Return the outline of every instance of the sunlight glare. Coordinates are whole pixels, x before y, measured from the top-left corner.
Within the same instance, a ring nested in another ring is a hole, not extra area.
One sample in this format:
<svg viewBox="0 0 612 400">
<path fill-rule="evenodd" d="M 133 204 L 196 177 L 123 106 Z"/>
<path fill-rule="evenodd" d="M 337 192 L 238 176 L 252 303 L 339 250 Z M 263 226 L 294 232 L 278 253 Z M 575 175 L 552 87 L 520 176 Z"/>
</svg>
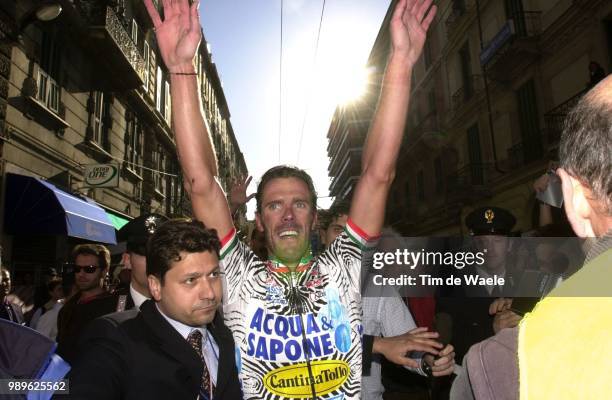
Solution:
<svg viewBox="0 0 612 400">
<path fill-rule="evenodd" d="M 357 35 L 355 30 L 358 25 L 345 20 L 346 26 L 338 26 L 331 32 L 327 32 L 320 54 L 316 69 L 316 79 L 319 96 L 337 105 L 343 105 L 358 99 L 365 94 L 369 77 L 368 71 L 365 67 L 365 60 L 367 53 L 366 41 Z"/>
</svg>

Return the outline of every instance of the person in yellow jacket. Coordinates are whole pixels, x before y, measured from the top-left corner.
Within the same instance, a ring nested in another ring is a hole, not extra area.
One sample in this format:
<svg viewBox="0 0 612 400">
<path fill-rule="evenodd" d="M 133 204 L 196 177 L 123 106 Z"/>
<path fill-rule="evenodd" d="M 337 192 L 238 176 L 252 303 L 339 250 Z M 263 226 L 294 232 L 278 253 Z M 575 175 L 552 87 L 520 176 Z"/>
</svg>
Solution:
<svg viewBox="0 0 612 400">
<path fill-rule="evenodd" d="M 560 145 L 560 168 L 556 171 L 562 181 L 565 212 L 574 231 L 580 238 L 595 238 L 582 268 L 538 303 L 534 311 L 526 315 L 517 328 L 503 330 L 494 337 L 474 345 L 464 359 L 465 372 L 455 380 L 451 393 L 451 399 L 567 399 L 612 399 L 612 282 L 612 77 L 608 77 L 586 94 L 568 116 Z"/>
</svg>

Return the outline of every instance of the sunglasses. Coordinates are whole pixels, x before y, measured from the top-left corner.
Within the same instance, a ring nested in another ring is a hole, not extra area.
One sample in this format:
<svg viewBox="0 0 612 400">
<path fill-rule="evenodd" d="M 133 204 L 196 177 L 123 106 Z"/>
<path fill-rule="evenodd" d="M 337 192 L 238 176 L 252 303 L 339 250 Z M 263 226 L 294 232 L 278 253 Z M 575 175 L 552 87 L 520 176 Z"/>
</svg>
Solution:
<svg viewBox="0 0 612 400">
<path fill-rule="evenodd" d="M 91 265 L 85 266 L 71 265 L 74 274 L 76 274 L 82 271 L 82 270 L 87 273 L 89 274 L 94 273 L 98 268 L 102 268 L 99 266 Z"/>
</svg>

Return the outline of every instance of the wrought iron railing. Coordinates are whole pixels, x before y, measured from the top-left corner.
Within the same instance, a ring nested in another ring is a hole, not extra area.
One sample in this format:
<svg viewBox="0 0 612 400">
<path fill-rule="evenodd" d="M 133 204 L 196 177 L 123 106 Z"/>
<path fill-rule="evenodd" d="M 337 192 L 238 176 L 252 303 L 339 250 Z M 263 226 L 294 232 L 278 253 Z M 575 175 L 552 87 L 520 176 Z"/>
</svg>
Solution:
<svg viewBox="0 0 612 400">
<path fill-rule="evenodd" d="M 561 134 L 562 133 L 565 120 L 570 111 L 584 95 L 587 91 L 587 88 L 574 95 L 562 103 L 558 105 L 544 114 L 546 129 L 546 137 L 547 145 L 550 146 L 559 142 Z"/>
<path fill-rule="evenodd" d="M 521 13 L 515 13 L 511 18 L 514 24 L 514 35 L 517 37 L 531 37 L 539 35 L 541 32 L 541 11 L 524 11 Z"/>
<path fill-rule="evenodd" d="M 489 163 L 470 163 L 458 169 L 446 177 L 446 187 L 447 193 L 454 193 L 463 192 L 471 187 L 485 185 L 489 183 L 493 177 L 493 166 Z"/>
<path fill-rule="evenodd" d="M 454 92 L 452 96 L 452 102 L 453 110 L 456 111 L 460 108 L 466 103 L 474 96 L 482 91 L 484 87 L 484 83 L 481 75 L 471 75 L 465 80 L 464 85 Z"/>
</svg>

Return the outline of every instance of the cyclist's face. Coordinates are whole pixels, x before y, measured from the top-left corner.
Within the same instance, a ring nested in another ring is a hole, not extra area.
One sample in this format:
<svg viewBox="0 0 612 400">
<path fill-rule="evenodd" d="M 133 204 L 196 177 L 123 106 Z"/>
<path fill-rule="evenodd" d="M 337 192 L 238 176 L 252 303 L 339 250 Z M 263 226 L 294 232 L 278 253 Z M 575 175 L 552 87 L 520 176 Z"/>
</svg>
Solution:
<svg viewBox="0 0 612 400">
<path fill-rule="evenodd" d="M 256 215 L 257 228 L 265 233 L 267 247 L 274 256 L 285 263 L 297 263 L 306 252 L 309 247 L 310 232 L 316 223 L 316 217 L 310 199 L 310 193 L 307 184 L 300 179 L 290 177 L 291 178 L 276 178 L 269 181 L 263 191 L 261 212 Z"/>
</svg>

